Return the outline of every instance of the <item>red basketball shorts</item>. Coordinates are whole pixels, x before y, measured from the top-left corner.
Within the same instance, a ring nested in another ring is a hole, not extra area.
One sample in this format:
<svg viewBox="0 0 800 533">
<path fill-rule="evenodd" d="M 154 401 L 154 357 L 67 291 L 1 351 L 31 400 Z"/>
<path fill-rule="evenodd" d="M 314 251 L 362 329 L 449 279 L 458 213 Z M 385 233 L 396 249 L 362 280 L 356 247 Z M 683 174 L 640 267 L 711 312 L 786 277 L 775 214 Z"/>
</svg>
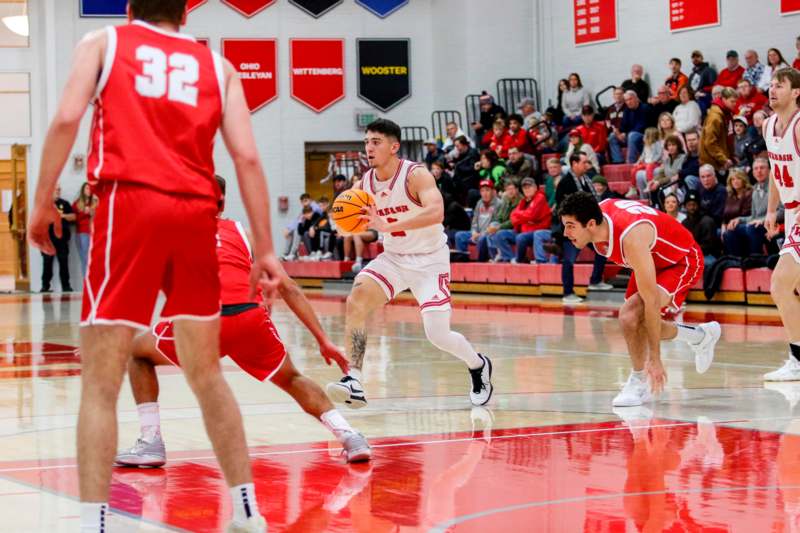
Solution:
<svg viewBox="0 0 800 533">
<path fill-rule="evenodd" d="M 81 325 L 125 325 L 140 328 L 149 328 L 159 291 L 166 295 L 166 303 L 161 315 L 164 319 L 212 319 L 218 316 L 220 308 L 220 290 L 216 252 L 217 204 L 213 199 L 168 194 L 146 187 L 118 182 L 100 183 L 96 191 L 99 201 L 93 221 L 88 265 L 84 283 Z"/>
<path fill-rule="evenodd" d="M 260 306 L 239 314 L 221 317 L 220 350 L 221 357 L 228 356 L 241 368 L 259 381 L 269 380 L 281 366 L 286 355 L 286 350 L 266 310 Z M 176 365 L 180 366 L 175 346 L 172 322 L 165 321 L 153 326 L 153 333 L 156 339 L 156 346 L 159 352 Z"/>
<path fill-rule="evenodd" d="M 684 302 L 690 290 L 703 276 L 704 265 L 702 251 L 695 245 L 685 258 L 674 265 L 656 272 L 656 280 L 658 287 L 670 297 L 670 302 L 664 310 L 675 312 L 679 311 Z M 638 292 L 635 275 L 631 275 L 625 296 L 626 300 Z"/>
</svg>

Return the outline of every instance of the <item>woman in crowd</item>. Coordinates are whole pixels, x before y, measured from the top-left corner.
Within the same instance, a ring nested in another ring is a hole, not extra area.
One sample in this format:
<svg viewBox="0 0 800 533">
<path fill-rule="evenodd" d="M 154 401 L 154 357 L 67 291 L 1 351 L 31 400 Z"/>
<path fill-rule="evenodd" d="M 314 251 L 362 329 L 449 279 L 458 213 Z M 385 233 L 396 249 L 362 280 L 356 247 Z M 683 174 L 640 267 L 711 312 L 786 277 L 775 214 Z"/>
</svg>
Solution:
<svg viewBox="0 0 800 533">
<path fill-rule="evenodd" d="M 656 128 L 651 127 L 644 130 L 644 146 L 638 161 L 632 171 L 633 176 L 639 195 L 639 199 L 649 199 L 652 185 L 656 168 L 660 166 L 663 158 L 663 146 Z"/>
<path fill-rule="evenodd" d="M 77 241 L 83 276 L 85 275 L 87 266 L 91 229 L 91 221 L 95 213 L 98 201 L 97 197 L 91 193 L 91 188 L 88 182 L 84 182 L 81 187 L 80 192 L 72 207 L 76 215 L 76 227 Z"/>
<path fill-rule="evenodd" d="M 686 217 L 685 213 L 680 211 L 680 203 L 678 198 L 676 194 L 672 193 L 667 194 L 664 200 L 664 212 L 676 219 L 679 223 L 684 221 Z"/>
<path fill-rule="evenodd" d="M 480 156 L 480 160 L 474 165 L 479 174 L 481 180 L 488 179 L 492 181 L 497 189 L 506 173 L 506 168 L 500 160 L 498 154 L 494 151 L 486 149 L 481 151 Z"/>
<path fill-rule="evenodd" d="M 590 104 L 590 97 L 588 92 L 583 86 L 580 77 L 577 73 L 571 73 L 568 78 L 568 89 L 562 94 L 561 103 L 561 108 L 564 114 L 563 124 L 567 131 L 573 127 L 580 125 L 582 122 L 581 112 L 584 106 Z"/>
<path fill-rule="evenodd" d="M 680 102 L 673 111 L 673 116 L 675 120 L 675 127 L 680 133 L 684 134 L 690 131 L 697 131 L 701 125 L 702 113 L 700 107 L 694 99 L 694 94 L 692 90 L 687 84 L 679 89 L 678 94 Z"/>
<path fill-rule="evenodd" d="M 723 218 L 722 231 L 733 230 L 738 223 L 737 218 L 743 216 L 751 215 L 752 187 L 747 175 L 743 169 L 737 167 L 730 170 L 728 175 L 727 186 L 727 197 L 723 214 Z"/>
<path fill-rule="evenodd" d="M 590 144 L 583 140 L 581 132 L 577 129 L 572 129 L 569 133 L 569 144 L 563 161 L 569 161 L 570 156 L 576 152 L 584 153 L 590 162 L 594 170 L 592 174 L 600 172 L 600 164 L 596 153 Z M 564 174 L 570 169 L 565 165 L 563 169 Z"/>
</svg>

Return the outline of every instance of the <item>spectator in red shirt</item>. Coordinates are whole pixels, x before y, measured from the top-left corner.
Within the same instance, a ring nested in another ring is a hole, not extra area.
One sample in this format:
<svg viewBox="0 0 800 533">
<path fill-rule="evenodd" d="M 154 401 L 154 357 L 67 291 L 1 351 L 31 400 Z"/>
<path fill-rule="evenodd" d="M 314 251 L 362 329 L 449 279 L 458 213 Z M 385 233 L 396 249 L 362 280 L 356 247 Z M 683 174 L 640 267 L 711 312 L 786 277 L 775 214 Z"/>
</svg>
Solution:
<svg viewBox="0 0 800 533">
<path fill-rule="evenodd" d="M 512 243 L 516 242 L 516 258 L 512 259 L 512 263 L 526 263 L 527 250 L 529 246 L 533 248 L 535 262 L 547 262 L 548 256 L 544 249 L 544 244 L 551 239 L 552 212 L 544 193 L 533 178 L 524 178 L 522 182 L 523 197 L 509 217 L 515 230 L 502 230 L 498 232 L 496 241 L 501 252 L 506 257 L 510 256 L 510 248 Z"/>
<path fill-rule="evenodd" d="M 671 71 L 671 75 L 665 80 L 665 85 L 669 88 L 670 96 L 673 100 L 678 100 L 678 91 L 680 88 L 688 83 L 688 77 L 681 72 L 682 61 L 678 58 L 672 58 L 669 63 L 669 67 Z"/>
<path fill-rule="evenodd" d="M 498 118 L 493 124 L 492 130 L 485 135 L 482 140 L 482 145 L 488 146 L 488 149 L 494 152 L 502 159 L 506 159 L 508 155 L 508 149 L 511 142 L 511 138 L 506 127 L 505 119 Z"/>
<path fill-rule="evenodd" d="M 797 55 L 792 64 L 793 68 L 800 70 L 800 37 L 799 35 L 796 39 L 796 43 Z"/>
<path fill-rule="evenodd" d="M 513 147 L 518 149 L 521 152 L 531 154 L 533 153 L 533 148 L 527 131 L 523 127 L 524 120 L 520 114 L 511 114 L 509 117 L 509 127 L 508 131 L 509 141 L 506 150 L 506 156 L 508 153 L 508 149 Z"/>
<path fill-rule="evenodd" d="M 588 105 L 583 107 L 582 112 L 582 116 L 583 124 L 576 128 L 581 135 L 583 142 L 589 144 L 597 155 L 600 165 L 604 164 L 608 140 L 608 130 L 603 122 L 595 120 L 595 112 L 592 106 Z"/>
<path fill-rule="evenodd" d="M 750 82 L 746 78 L 739 81 L 737 88 L 738 97 L 736 102 L 736 106 L 733 114 L 746 117 L 749 123 L 752 123 L 752 115 L 754 112 L 764 108 L 767 103 L 767 97 L 761 91 L 754 89 Z"/>
<path fill-rule="evenodd" d="M 729 50 L 726 55 L 727 63 L 727 68 L 721 70 L 716 80 L 716 84 L 733 88 L 737 88 L 739 80 L 741 80 L 745 70 L 739 63 L 738 53 L 734 50 Z"/>
<path fill-rule="evenodd" d="M 90 184 L 85 181 L 81 187 L 79 195 L 72 206 L 75 216 L 77 240 L 83 276 L 86 272 L 91 230 L 91 220 L 94 215 L 99 199 L 92 194 Z"/>
<path fill-rule="evenodd" d="M 625 90 L 621 87 L 616 87 L 613 91 L 613 103 L 606 109 L 605 120 L 607 129 L 611 130 L 616 128 L 619 129 L 622 120 L 622 116 L 625 108 L 624 97 Z"/>
</svg>

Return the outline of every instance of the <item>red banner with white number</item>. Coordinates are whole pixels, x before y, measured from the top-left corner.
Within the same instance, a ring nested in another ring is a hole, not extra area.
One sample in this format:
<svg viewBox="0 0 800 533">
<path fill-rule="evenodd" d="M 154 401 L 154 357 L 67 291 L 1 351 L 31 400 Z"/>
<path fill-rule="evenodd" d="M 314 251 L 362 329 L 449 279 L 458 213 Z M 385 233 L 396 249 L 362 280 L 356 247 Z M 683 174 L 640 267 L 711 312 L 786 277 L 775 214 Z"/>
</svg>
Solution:
<svg viewBox="0 0 800 533">
<path fill-rule="evenodd" d="M 275 0 L 222 0 L 222 2 L 238 12 L 248 18 L 253 16 L 275 3 Z"/>
<path fill-rule="evenodd" d="M 344 97 L 344 39 L 290 39 L 290 71 L 291 93 L 294 98 L 317 112 L 321 112 Z"/>
<path fill-rule="evenodd" d="M 672 32 L 685 30 L 696 29 L 720 24 L 720 11 L 719 0 L 667 0 L 669 4 L 670 30 Z"/>
<path fill-rule="evenodd" d="M 222 55 L 231 62 L 237 71 L 242 84 L 249 110 L 253 113 L 269 103 L 277 97 L 277 41 L 273 39 L 222 39 Z"/>
<path fill-rule="evenodd" d="M 576 45 L 594 44 L 602 42 L 617 40 L 617 9 L 616 0 L 573 0 L 574 39 Z"/>
<path fill-rule="evenodd" d="M 188 0 L 187 3 L 187 12 L 191 13 L 191 12 L 195 9 L 208 2 L 206 1 L 208 0 Z"/>
<path fill-rule="evenodd" d="M 780 0 L 780 11 L 781 15 L 785 15 L 794 14 L 800 13 L 800 0 Z"/>
</svg>

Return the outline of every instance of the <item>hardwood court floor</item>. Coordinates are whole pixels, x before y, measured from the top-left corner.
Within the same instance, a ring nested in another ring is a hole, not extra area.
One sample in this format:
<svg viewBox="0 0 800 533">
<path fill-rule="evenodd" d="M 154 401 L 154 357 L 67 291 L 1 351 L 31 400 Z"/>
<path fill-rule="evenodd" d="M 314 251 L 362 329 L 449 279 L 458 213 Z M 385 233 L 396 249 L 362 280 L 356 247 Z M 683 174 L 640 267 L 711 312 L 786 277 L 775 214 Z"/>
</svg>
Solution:
<svg viewBox="0 0 800 533">
<path fill-rule="evenodd" d="M 495 395 L 488 408 L 471 408 L 467 398 L 468 376 L 462 364 L 426 343 L 416 305 L 406 297 L 378 312 L 371 323 L 365 372 L 368 408 L 343 413 L 374 445 L 374 460 L 368 465 L 346 466 L 328 432 L 272 385 L 258 383 L 223 359 L 224 372 L 241 404 L 253 460 L 260 506 L 273 531 L 551 531 L 555 532 L 712 531 L 797 531 L 800 526 L 800 416 L 792 411 L 800 396 L 800 383 L 765 387 L 760 375 L 780 364 L 786 355 L 782 329 L 774 309 L 690 305 L 683 318 L 691 323 L 715 319 L 723 324 L 716 362 L 705 375 L 696 375 L 689 350 L 681 343 L 664 343 L 669 379 L 668 390 L 657 402 L 640 409 L 612 410 L 611 401 L 629 372 L 628 359 L 613 307 L 564 307 L 552 299 L 458 296 L 453 324 L 495 362 Z M 0 530 L 18 532 L 78 531 L 78 513 L 74 439 L 81 367 L 73 351 L 78 334 L 79 296 L 0 295 Z M 177 368 L 160 369 L 162 428 L 170 459 L 166 469 L 115 470 L 111 498 L 115 531 L 221 531 L 229 514 L 227 494 L 204 431 L 196 403 Z M 323 364 L 313 341 L 281 301 L 274 306 L 273 317 L 297 367 L 321 384 L 337 378 L 337 371 Z M 337 344 L 343 344 L 344 298 L 310 293 L 324 326 Z M 135 406 L 127 385 L 119 399 L 120 446 L 130 446 L 139 432 Z"/>
</svg>

